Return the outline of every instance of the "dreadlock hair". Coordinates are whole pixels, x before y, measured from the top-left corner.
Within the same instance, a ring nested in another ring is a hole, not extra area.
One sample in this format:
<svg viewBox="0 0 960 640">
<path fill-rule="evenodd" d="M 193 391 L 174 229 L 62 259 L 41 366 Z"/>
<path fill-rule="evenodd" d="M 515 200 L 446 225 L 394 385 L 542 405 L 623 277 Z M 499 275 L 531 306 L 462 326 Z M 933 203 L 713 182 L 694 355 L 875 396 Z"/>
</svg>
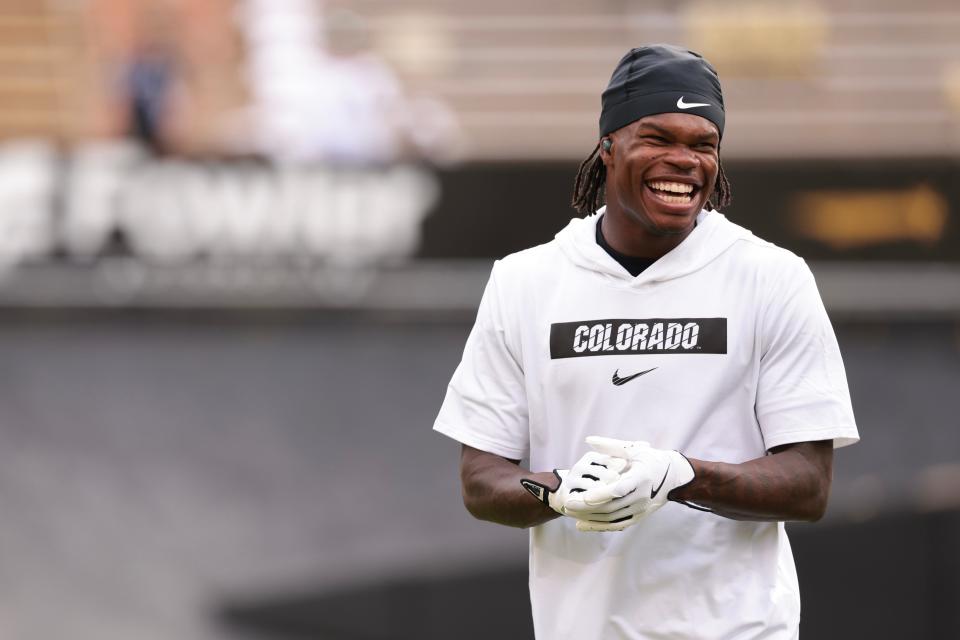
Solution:
<svg viewBox="0 0 960 640">
<path fill-rule="evenodd" d="M 580 215 L 589 215 L 595 212 L 599 207 L 605 203 L 605 196 L 606 168 L 599 153 L 601 144 L 599 141 L 595 148 L 580 165 L 574 181 L 574 190 L 571 205 Z"/>
<path fill-rule="evenodd" d="M 582 215 L 590 215 L 599 209 L 606 201 L 606 169 L 600 154 L 600 142 L 580 165 L 575 178 L 571 206 Z M 726 175 L 722 163 L 718 161 L 718 173 L 714 189 L 707 203 L 708 208 L 715 210 L 728 207 L 732 201 L 732 192 L 730 183 Z"/>
<path fill-rule="evenodd" d="M 725 173 L 722 163 L 718 160 L 718 173 L 713 192 L 708 200 L 708 204 L 711 209 L 715 210 L 728 207 L 732 201 L 732 192 L 731 185 Z"/>
</svg>

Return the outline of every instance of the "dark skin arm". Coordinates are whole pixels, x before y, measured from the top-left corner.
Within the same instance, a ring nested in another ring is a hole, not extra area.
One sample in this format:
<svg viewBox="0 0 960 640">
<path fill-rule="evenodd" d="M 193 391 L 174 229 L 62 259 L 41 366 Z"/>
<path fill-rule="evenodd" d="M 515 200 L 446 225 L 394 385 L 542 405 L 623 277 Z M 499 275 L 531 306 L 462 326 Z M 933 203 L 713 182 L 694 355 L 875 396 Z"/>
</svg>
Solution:
<svg viewBox="0 0 960 640">
<path fill-rule="evenodd" d="M 463 445 L 460 464 L 460 472 L 464 505 L 475 518 L 513 527 L 526 528 L 541 524 L 560 516 L 555 511 L 532 496 L 520 484 L 521 478 L 529 478 L 555 490 L 560 482 L 552 472 L 533 473 L 520 467 L 519 462 Z"/>
<path fill-rule="evenodd" d="M 769 455 L 738 464 L 689 459 L 697 476 L 692 482 L 671 492 L 670 499 L 687 501 L 708 508 L 718 515 L 737 520 L 764 521 L 817 521 L 825 512 L 832 475 L 832 440 L 790 444 L 772 449 Z M 520 484 L 520 478 L 528 478 L 555 489 L 558 481 L 552 472 L 532 473 L 519 467 L 519 462 L 463 445 L 460 468 L 464 504 L 473 517 L 509 526 L 524 528 L 538 525 L 558 517 L 557 513 L 529 494 Z"/>
<path fill-rule="evenodd" d="M 826 509 L 832 477 L 833 440 L 790 444 L 773 448 L 769 455 L 739 464 L 732 464 L 689 459 L 697 477 L 692 482 L 671 492 L 669 499 L 687 501 L 708 508 L 718 515 L 737 520 L 768 521 L 816 521 L 822 517 Z"/>
</svg>

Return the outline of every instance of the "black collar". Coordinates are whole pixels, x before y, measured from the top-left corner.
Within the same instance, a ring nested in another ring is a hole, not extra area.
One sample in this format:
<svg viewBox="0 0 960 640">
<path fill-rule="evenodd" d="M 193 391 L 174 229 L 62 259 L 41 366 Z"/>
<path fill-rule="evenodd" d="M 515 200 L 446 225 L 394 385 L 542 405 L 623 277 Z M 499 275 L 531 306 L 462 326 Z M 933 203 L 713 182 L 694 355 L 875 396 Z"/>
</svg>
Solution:
<svg viewBox="0 0 960 640">
<path fill-rule="evenodd" d="M 603 217 L 602 214 L 596 225 L 596 242 L 600 246 L 629 273 L 634 277 L 638 276 L 642 272 L 653 264 L 656 260 L 650 258 L 629 256 L 621 253 L 612 248 L 604 238 L 601 227 Z"/>
</svg>

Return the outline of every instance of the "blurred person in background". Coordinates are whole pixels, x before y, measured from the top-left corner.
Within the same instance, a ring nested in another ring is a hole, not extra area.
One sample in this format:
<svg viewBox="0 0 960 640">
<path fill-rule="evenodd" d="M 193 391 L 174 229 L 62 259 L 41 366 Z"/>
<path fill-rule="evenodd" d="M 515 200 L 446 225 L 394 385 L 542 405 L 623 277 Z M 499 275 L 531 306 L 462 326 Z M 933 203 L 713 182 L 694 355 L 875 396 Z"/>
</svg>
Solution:
<svg viewBox="0 0 960 640">
<path fill-rule="evenodd" d="M 254 145 L 269 157 L 281 162 L 305 162 L 320 161 L 349 166 L 386 165 L 407 157 L 443 157 L 456 137 L 456 124 L 451 112 L 438 102 L 407 97 L 398 76 L 372 48 L 370 27 L 360 15 L 342 9 L 325 13 L 321 4 L 305 0 L 246 0 L 239 12 L 247 43 L 249 82 L 253 99 Z"/>
<path fill-rule="evenodd" d="M 154 154 L 169 153 L 177 148 L 178 126 L 177 118 L 189 112 L 184 102 L 186 95 L 183 79 L 183 68 L 178 59 L 180 42 L 177 36 L 177 15 L 167 6 L 147 4 L 133 20 L 134 35 L 122 66 L 120 85 L 126 133 Z"/>
<path fill-rule="evenodd" d="M 326 54 L 318 71 L 314 106 L 317 110 L 315 138 L 319 155 L 335 164 L 384 164 L 395 160 L 401 153 L 404 141 L 400 117 L 406 103 L 400 80 L 383 59 L 371 50 L 369 28 L 361 16 L 340 9 L 324 16 L 327 35 Z"/>
<path fill-rule="evenodd" d="M 508 256 L 495 264 L 461 362 L 451 380 L 434 429 L 462 442 L 461 479 L 465 506 L 476 518 L 530 530 L 530 587 L 537 638 L 798 638 L 800 602 L 796 572 L 783 521 L 817 521 L 825 511 L 831 482 L 833 449 L 859 440 L 838 345 L 811 273 L 803 260 L 730 222 L 717 210 L 730 202 L 730 187 L 718 159 L 726 113 L 715 68 L 697 54 L 674 46 L 656 45 L 631 50 L 618 64 L 602 97 L 600 140 L 577 174 L 573 205 L 585 218 L 575 219 L 549 243 Z"/>
<path fill-rule="evenodd" d="M 125 76 L 125 83 L 129 100 L 129 133 L 155 154 L 162 152 L 167 146 L 165 142 L 167 120 L 176 71 L 176 64 L 170 51 L 159 42 L 155 41 L 146 43 L 136 51 L 130 63 Z"/>
</svg>

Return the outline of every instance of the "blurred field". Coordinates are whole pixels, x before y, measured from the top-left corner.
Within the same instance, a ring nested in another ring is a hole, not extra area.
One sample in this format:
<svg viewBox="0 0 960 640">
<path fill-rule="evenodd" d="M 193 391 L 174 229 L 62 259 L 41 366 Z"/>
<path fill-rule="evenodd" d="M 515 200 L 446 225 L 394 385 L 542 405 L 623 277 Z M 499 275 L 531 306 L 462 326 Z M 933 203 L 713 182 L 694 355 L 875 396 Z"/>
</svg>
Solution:
<svg viewBox="0 0 960 640">
<path fill-rule="evenodd" d="M 390 324 L 351 320 L 243 320 L 238 318 L 146 317 L 133 315 L 9 321 L 0 325 L 2 396 L 6 416 L 0 438 L 0 499 L 7 513 L 0 537 L 8 571 L 0 586 L 12 637 L 168 638 L 231 637 L 218 622 L 217 610 L 307 593 L 336 593 L 404 580 L 443 579 L 496 569 L 518 570 L 525 565 L 526 534 L 471 520 L 459 503 L 456 444 L 430 432 L 432 420 L 469 328 L 467 324 Z M 838 453 L 831 510 L 822 528 L 956 506 L 956 494 L 936 479 L 959 472 L 960 431 L 943 428 L 960 409 L 953 391 L 960 383 L 957 334 L 951 325 L 841 325 L 838 332 L 865 441 Z M 334 624 L 320 607 L 314 624 Z M 873 577 L 847 576 L 849 589 Z M 47 615 L 50 601 L 58 602 L 59 616 Z"/>
</svg>

